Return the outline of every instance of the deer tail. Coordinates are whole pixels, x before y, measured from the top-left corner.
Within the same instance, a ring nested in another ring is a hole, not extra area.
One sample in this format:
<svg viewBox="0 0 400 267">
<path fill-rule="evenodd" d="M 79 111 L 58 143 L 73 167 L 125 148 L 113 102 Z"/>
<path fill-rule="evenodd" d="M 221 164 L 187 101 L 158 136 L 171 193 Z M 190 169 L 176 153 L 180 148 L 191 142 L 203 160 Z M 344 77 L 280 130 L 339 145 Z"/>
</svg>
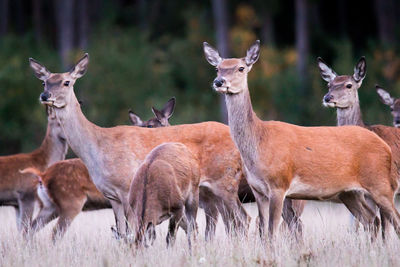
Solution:
<svg viewBox="0 0 400 267">
<path fill-rule="evenodd" d="M 38 169 L 31 167 L 27 168 L 18 171 L 23 174 L 29 173 L 35 175 L 38 179 L 39 183 L 41 184 L 43 183 L 42 176 L 43 175 Z"/>
</svg>

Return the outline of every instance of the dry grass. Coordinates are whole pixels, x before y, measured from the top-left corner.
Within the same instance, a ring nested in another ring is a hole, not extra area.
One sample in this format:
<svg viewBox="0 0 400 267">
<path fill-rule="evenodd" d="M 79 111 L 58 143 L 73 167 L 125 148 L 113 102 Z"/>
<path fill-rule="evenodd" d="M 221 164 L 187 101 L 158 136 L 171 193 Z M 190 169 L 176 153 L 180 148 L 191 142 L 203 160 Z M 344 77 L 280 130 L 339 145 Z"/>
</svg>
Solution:
<svg viewBox="0 0 400 267">
<path fill-rule="evenodd" d="M 309 202 L 302 217 L 305 227 L 305 239 L 303 245 L 298 245 L 287 233 L 283 232 L 279 235 L 279 240 L 270 248 L 261 244 L 252 222 L 249 238 L 236 237 L 232 238 L 227 238 L 224 231 L 223 224 L 219 223 L 216 237 L 213 242 L 208 243 L 204 242 L 204 212 L 199 212 L 198 219 L 201 235 L 195 243 L 192 255 L 189 254 L 185 237 L 182 230 L 179 231 L 177 242 L 173 248 L 166 249 L 165 237 L 167 228 L 165 223 L 157 228 L 157 239 L 154 246 L 134 253 L 124 244 L 113 239 L 111 234 L 110 227 L 113 223 L 113 216 L 111 210 L 106 210 L 82 213 L 76 219 L 63 240 L 53 245 L 50 241 L 51 228 L 54 223 L 39 233 L 33 241 L 25 242 L 16 231 L 14 211 L 10 208 L 0 208 L 0 214 L 2 221 L 0 231 L 0 266 L 181 266 L 247 266 L 258 265 L 293 266 L 400 266 L 400 242 L 392 230 L 388 241 L 385 245 L 380 238 L 377 242 L 371 243 L 367 234 L 362 231 L 355 232 L 348 213 L 342 205 L 326 203 L 317 203 Z M 257 211 L 253 204 L 245 207 L 254 219 Z"/>
</svg>

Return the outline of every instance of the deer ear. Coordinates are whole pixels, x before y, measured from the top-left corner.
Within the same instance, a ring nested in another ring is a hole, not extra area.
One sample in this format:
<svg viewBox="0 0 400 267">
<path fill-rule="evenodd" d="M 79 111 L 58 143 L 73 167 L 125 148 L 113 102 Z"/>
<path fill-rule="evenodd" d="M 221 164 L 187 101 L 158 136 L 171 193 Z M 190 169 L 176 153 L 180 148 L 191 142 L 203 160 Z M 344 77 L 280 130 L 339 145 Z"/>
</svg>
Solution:
<svg viewBox="0 0 400 267">
<path fill-rule="evenodd" d="M 40 63 L 34 59 L 33 58 L 29 58 L 30 67 L 33 69 L 35 76 L 39 79 L 44 81 L 49 77 L 51 73 L 47 70 L 45 66 L 44 66 Z"/>
<path fill-rule="evenodd" d="M 260 42 L 258 39 L 247 51 L 245 59 L 247 66 L 251 66 L 252 65 L 258 60 L 260 52 Z"/>
<path fill-rule="evenodd" d="M 360 59 L 356 65 L 354 69 L 354 71 L 353 78 L 354 78 L 356 82 L 360 82 L 365 78 L 366 74 L 366 61 L 364 56 L 360 58 Z"/>
<path fill-rule="evenodd" d="M 203 43 L 203 48 L 205 55 L 206 59 L 211 65 L 216 66 L 222 61 L 222 59 L 219 54 L 218 51 L 211 46 L 206 42 Z"/>
<path fill-rule="evenodd" d="M 321 57 L 318 57 L 317 62 L 318 62 L 318 66 L 320 70 L 321 77 L 327 82 L 329 83 L 330 82 L 337 77 L 337 76 L 336 72 L 331 69 L 333 68 L 331 68 L 323 61 Z"/>
<path fill-rule="evenodd" d="M 70 72 L 70 75 L 75 79 L 77 79 L 81 77 L 86 73 L 89 61 L 89 55 L 90 54 L 86 53 L 85 54 L 78 62 L 73 68 Z"/>
<path fill-rule="evenodd" d="M 168 101 L 165 105 L 161 111 L 163 115 L 164 118 L 169 119 L 172 115 L 174 111 L 176 101 L 174 96 L 172 98 L 168 100 Z"/>
<path fill-rule="evenodd" d="M 164 118 L 163 113 L 157 109 L 153 107 L 152 106 L 152 111 L 156 118 L 160 121 L 162 121 Z"/>
<path fill-rule="evenodd" d="M 129 110 L 129 118 L 132 124 L 132 125 L 137 126 L 142 126 L 143 124 L 143 122 L 138 115 L 137 115 L 131 110 Z"/>
<path fill-rule="evenodd" d="M 393 99 L 388 92 L 383 89 L 378 85 L 376 85 L 376 89 L 380 99 L 384 104 L 389 106 L 393 105 L 394 101 L 394 97 Z"/>
</svg>

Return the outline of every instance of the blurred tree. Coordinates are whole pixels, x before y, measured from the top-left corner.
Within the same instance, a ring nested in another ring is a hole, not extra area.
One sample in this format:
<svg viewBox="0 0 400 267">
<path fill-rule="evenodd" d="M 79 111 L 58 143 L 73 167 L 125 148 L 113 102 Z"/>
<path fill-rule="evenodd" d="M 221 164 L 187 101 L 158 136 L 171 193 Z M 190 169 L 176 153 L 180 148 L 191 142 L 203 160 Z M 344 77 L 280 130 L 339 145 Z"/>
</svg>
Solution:
<svg viewBox="0 0 400 267">
<path fill-rule="evenodd" d="M 68 1 L 60 0 L 55 0 L 55 10 L 57 25 L 58 31 L 57 29 L 58 48 L 60 55 L 62 63 L 63 68 L 65 69 L 69 67 L 71 63 L 70 58 L 70 53 L 73 48 L 74 38 L 74 27 L 73 22 L 74 22 L 73 18 L 74 10 L 73 11 L 74 4 L 74 0 L 66 0 Z"/>
<path fill-rule="evenodd" d="M 34 0 L 32 1 L 33 9 L 33 24 L 34 28 L 35 38 L 37 42 L 41 42 L 43 41 L 42 38 L 43 34 L 42 33 L 43 26 L 42 19 L 42 0 Z"/>
<path fill-rule="evenodd" d="M 393 45 L 395 41 L 396 11 L 395 0 L 375 0 L 375 7 L 378 24 L 379 37 L 382 43 L 386 45 Z"/>
<path fill-rule="evenodd" d="M 226 0 L 212 0 L 213 13 L 214 17 L 214 23 L 216 31 L 217 48 L 221 56 L 221 57 L 225 58 L 229 57 L 229 46 L 228 25 L 227 4 Z M 224 95 L 220 95 L 221 118 L 224 123 L 228 123 L 228 116 L 226 108 L 225 99 Z"/>
<path fill-rule="evenodd" d="M 8 23 L 9 5 L 9 0 L 0 0 L 0 38 L 4 36 L 7 32 L 8 27 Z"/>
<path fill-rule="evenodd" d="M 90 15 L 88 11 L 88 0 L 80 0 L 76 2 L 78 12 L 78 16 L 76 16 L 76 22 L 78 30 L 78 47 L 82 50 L 86 50 L 88 46 L 89 30 Z"/>
</svg>

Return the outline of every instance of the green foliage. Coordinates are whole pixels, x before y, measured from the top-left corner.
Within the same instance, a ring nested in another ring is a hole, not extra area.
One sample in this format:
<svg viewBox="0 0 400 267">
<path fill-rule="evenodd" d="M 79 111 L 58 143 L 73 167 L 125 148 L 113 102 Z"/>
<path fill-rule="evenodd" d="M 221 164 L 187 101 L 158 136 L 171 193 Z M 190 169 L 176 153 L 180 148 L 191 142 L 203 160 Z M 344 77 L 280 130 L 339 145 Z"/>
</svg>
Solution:
<svg viewBox="0 0 400 267">
<path fill-rule="evenodd" d="M 75 84 L 75 91 L 79 99 L 83 101 L 83 111 L 90 120 L 99 125 L 106 127 L 122 124 L 128 124 L 128 109 L 132 109 L 144 119 L 151 117 L 151 106 L 161 107 L 170 97 L 175 96 L 177 100 L 176 111 L 170 123 L 174 124 L 200 122 L 207 120 L 220 120 L 219 97 L 210 86 L 216 74 L 214 68 L 205 61 L 202 49 L 202 42 L 206 41 L 215 44 L 209 24 L 201 7 L 185 9 L 183 16 L 185 22 L 182 36 L 172 36 L 167 33 L 152 39 L 149 34 L 132 27 L 122 28 L 106 21 L 113 21 L 112 14 L 91 33 L 89 51 L 90 61 L 88 73 Z M 37 100 L 42 90 L 41 82 L 35 78 L 29 67 L 28 58 L 31 56 L 43 63 L 53 72 L 62 72 L 60 61 L 56 50 L 43 43 L 37 44 L 29 34 L 23 37 L 10 35 L 0 41 L 0 94 L 0 154 L 6 154 L 32 150 L 39 145 L 45 133 L 46 119 L 44 109 Z M 262 119 L 273 119 L 305 125 L 335 125 L 335 111 L 321 106 L 322 96 L 327 92 L 326 83 L 321 79 L 316 63 L 316 55 L 309 59 L 309 70 L 308 85 L 305 89 L 305 96 L 299 89 L 299 81 L 296 71 L 297 53 L 292 47 L 281 48 L 262 46 L 260 61 L 254 66 L 249 76 L 249 86 L 255 111 Z M 387 107 L 380 103 L 375 92 L 374 84 L 378 82 L 395 96 L 400 96 L 400 60 L 396 58 L 394 50 L 382 50 L 374 44 L 365 52 L 368 67 L 367 76 L 360 90 L 360 98 L 365 121 L 369 123 L 382 123 L 391 125 L 391 117 Z M 351 74 L 361 52 L 354 53 L 351 43 L 345 40 L 335 41 L 327 38 L 322 42 L 329 45 L 330 57 L 326 61 L 340 74 Z M 254 41 L 255 35 L 251 28 L 235 24 L 231 31 L 232 54 L 236 56 L 244 56 L 246 48 Z M 82 55 L 84 51 L 72 51 L 71 58 L 75 63 Z"/>
</svg>

